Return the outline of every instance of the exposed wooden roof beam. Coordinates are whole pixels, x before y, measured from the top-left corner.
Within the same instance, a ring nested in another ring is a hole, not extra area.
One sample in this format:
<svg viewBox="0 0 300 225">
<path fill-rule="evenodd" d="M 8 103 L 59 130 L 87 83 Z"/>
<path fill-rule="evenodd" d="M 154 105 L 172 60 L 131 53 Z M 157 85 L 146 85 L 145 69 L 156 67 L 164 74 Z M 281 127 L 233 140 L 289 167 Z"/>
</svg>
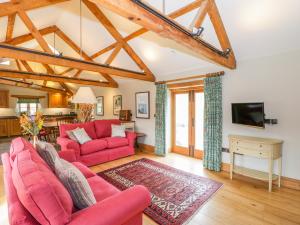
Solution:
<svg viewBox="0 0 300 225">
<path fill-rule="evenodd" d="M 4 43 L 12 45 L 18 45 L 28 41 L 30 41 L 34 39 L 33 35 L 30 33 L 23 35 L 13 38 L 12 39 L 3 41 L 2 43 Z M 48 27 L 38 30 L 39 31 L 41 35 L 46 35 L 55 32 L 57 28 L 56 26 L 51 26 L 49 27 Z"/>
<path fill-rule="evenodd" d="M 174 19 L 179 17 L 192 11 L 196 9 L 202 4 L 203 0 L 195 0 L 195 1 L 177 10 L 176 10 L 168 15 L 170 18 Z M 145 28 L 142 28 L 138 30 L 125 37 L 124 40 L 127 42 L 149 31 L 149 30 Z M 92 59 L 96 58 L 101 55 L 113 49 L 118 43 L 119 42 L 115 42 L 107 47 L 95 53 L 91 56 Z"/>
<path fill-rule="evenodd" d="M 58 28 L 57 29 L 55 33 L 67 44 L 75 51 L 79 54 L 81 53 L 83 58 L 88 61 L 94 62 L 93 61 L 93 59 L 88 56 L 85 52 L 80 50 L 79 46 L 75 45 L 77 44 L 71 40 L 63 31 Z M 112 87 L 117 88 L 118 86 L 117 82 L 109 75 L 105 73 L 100 73 L 101 77 L 102 75 L 109 83 L 111 88 Z M 78 77 L 82 70 L 78 70 L 78 71 L 74 76 L 74 77 Z"/>
<path fill-rule="evenodd" d="M 155 78 L 153 74 L 147 66 L 143 61 L 136 53 L 126 41 L 124 41 L 123 37 L 110 21 L 98 7 L 97 5 L 87 0 L 83 0 L 83 2 L 98 20 L 106 29 L 113 37 L 116 41 L 123 45 L 121 46 L 138 66 L 139 68 L 145 72 L 146 76 L 153 79 L 154 82 Z"/>
<path fill-rule="evenodd" d="M 25 72 L 13 70 L 8 70 L 0 69 L 0 76 L 5 77 L 14 78 L 18 78 L 36 80 L 46 80 L 56 82 L 62 82 L 79 84 L 86 85 L 99 86 L 103 86 L 107 87 L 109 83 L 105 82 L 102 82 L 94 80 L 83 79 L 66 77 L 56 75 L 52 75 L 39 73 L 34 73 L 31 68 L 29 68 L 30 72 Z"/>
<path fill-rule="evenodd" d="M 62 56 L 58 56 L 51 54 L 45 53 L 40 51 L 32 50 L 24 48 L 20 48 L 4 44 L 0 44 L 0 57 L 5 57 L 23 60 L 41 63 L 60 66 L 65 67 L 69 67 L 84 70 L 115 75 L 125 77 L 136 79 L 140 79 L 148 81 L 152 81 L 142 73 L 124 69 L 119 68 L 105 65 L 93 62 L 89 62 L 69 57 Z"/>
<path fill-rule="evenodd" d="M 66 92 L 64 90 L 53 88 L 47 87 L 40 85 L 35 84 L 27 82 L 14 80 L 12 79 L 1 77 L 0 78 L 0 84 L 7 85 L 11 86 L 18 87 L 26 88 L 41 91 L 59 93 L 65 94 Z"/>
<path fill-rule="evenodd" d="M 202 24 L 204 20 L 210 6 L 210 1 L 208 0 L 204 0 L 201 4 L 199 8 L 199 11 L 196 19 L 194 25 L 194 27 L 198 28 L 201 27 Z"/>
<path fill-rule="evenodd" d="M 26 26 L 30 32 L 39 44 L 44 51 L 50 54 L 52 54 L 52 51 L 47 43 L 41 34 L 35 26 L 27 14 L 23 9 L 19 9 L 17 12 L 18 15 Z M 65 83 L 60 82 L 60 84 L 68 93 L 73 94 L 73 93 Z M 43 65 L 47 70 L 49 72 L 54 74 L 55 72 L 50 66 L 43 64 Z M 44 83 L 45 87 L 47 84 L 47 80 L 45 80 Z"/>
<path fill-rule="evenodd" d="M 97 3 L 106 8 L 146 28 L 158 34 L 163 37 L 173 40 L 193 51 L 199 55 L 202 58 L 206 60 L 232 69 L 236 68 L 236 62 L 233 54 L 230 54 L 230 57 L 226 57 L 217 52 L 214 47 L 207 43 L 202 40 L 196 39 L 184 32 L 185 28 L 184 28 L 175 21 L 168 17 L 167 16 L 168 21 L 163 19 L 163 16 L 152 7 L 147 5 L 155 14 L 146 9 L 137 3 L 142 3 L 138 1 L 136 2 L 129 0 L 91 0 L 92 2 Z M 216 7 L 213 7 L 209 10 L 216 10 Z M 168 22 L 172 20 L 172 24 Z M 227 46 L 227 50 L 231 46 Z M 214 2 L 213 0 L 209 1 Z M 177 27 L 173 26 L 176 25 Z"/>
<path fill-rule="evenodd" d="M 7 16 L 15 13 L 19 10 L 21 9 L 25 11 L 34 9 L 51 5 L 63 2 L 70 1 L 68 0 L 21 0 L 23 1 L 13 2 L 9 2 L 1 3 L 0 6 L 0 17 Z"/>
<path fill-rule="evenodd" d="M 14 27 L 16 15 L 16 13 L 13 14 L 8 16 L 7 27 L 6 36 L 5 41 L 8 41 L 12 39 Z"/>
</svg>

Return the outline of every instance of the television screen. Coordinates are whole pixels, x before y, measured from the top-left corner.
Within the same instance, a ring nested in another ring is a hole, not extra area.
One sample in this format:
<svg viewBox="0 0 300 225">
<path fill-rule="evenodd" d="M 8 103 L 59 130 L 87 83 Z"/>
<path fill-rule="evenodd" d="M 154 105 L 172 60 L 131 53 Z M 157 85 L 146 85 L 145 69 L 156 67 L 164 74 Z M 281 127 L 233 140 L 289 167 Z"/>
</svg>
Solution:
<svg viewBox="0 0 300 225">
<path fill-rule="evenodd" d="M 251 126 L 260 127 L 264 128 L 265 127 L 264 120 L 264 103 L 233 103 L 232 106 L 232 122 L 236 124 L 239 124 Z"/>
</svg>

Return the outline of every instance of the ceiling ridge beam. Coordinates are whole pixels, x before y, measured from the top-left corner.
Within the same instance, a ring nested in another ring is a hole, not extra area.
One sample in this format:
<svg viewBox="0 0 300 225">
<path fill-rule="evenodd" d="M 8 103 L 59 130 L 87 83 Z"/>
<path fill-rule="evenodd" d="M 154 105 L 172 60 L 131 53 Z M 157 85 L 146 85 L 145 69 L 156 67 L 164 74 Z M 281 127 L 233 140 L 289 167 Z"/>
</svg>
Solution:
<svg viewBox="0 0 300 225">
<path fill-rule="evenodd" d="M 153 74 L 146 64 L 143 61 L 136 53 L 129 44 L 125 41 L 124 40 L 122 36 L 119 32 L 111 22 L 104 14 L 95 3 L 91 2 L 87 0 L 83 0 L 83 2 L 87 7 L 90 11 L 98 20 L 105 28 L 111 35 L 115 40 L 121 44 L 122 44 L 122 47 L 127 53 L 130 57 L 137 65 L 141 70 L 145 72 L 148 77 L 153 79 L 155 82 L 155 78 Z"/>
<path fill-rule="evenodd" d="M 203 59 L 210 62 L 224 66 L 231 69 L 236 69 L 236 62 L 234 57 L 229 57 L 219 50 L 201 39 L 192 37 L 192 34 L 174 20 L 173 19 L 162 14 L 152 7 L 145 3 L 140 1 L 124 0 L 121 1 L 117 0 L 91 0 L 92 2 L 100 4 L 101 6 L 118 14 L 128 19 L 133 22 L 138 24 L 152 31 L 165 38 L 175 41 L 183 46 L 199 55 Z M 228 55 L 232 55 L 230 51 Z"/>
<path fill-rule="evenodd" d="M 193 10 L 197 9 L 202 4 L 203 0 L 197 0 L 181 8 L 176 10 L 168 15 L 170 18 L 175 19 L 192 11 Z M 149 31 L 149 30 L 145 28 L 141 28 L 125 37 L 124 40 L 127 42 Z M 119 42 L 116 42 L 99 51 L 95 53 L 91 56 L 92 59 L 96 58 L 101 55 L 113 49 L 118 43 Z"/>
<path fill-rule="evenodd" d="M 108 86 L 108 82 L 102 82 L 94 80 L 85 79 L 77 78 L 66 77 L 41 73 L 37 73 L 33 72 L 31 68 L 28 68 L 29 72 L 20 71 L 14 70 L 0 69 L 0 76 L 4 77 L 15 78 L 27 79 L 36 80 L 46 80 L 54 82 L 62 82 L 79 84 L 86 85 L 99 86 L 106 87 Z"/>
</svg>

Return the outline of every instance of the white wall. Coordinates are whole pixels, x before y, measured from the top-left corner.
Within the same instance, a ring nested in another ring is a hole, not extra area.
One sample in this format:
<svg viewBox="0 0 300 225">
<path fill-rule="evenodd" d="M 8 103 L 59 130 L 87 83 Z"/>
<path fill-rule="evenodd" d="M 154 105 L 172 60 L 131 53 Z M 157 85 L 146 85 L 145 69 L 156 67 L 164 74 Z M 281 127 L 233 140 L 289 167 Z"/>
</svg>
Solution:
<svg viewBox="0 0 300 225">
<path fill-rule="evenodd" d="M 223 147 L 229 147 L 228 134 L 235 134 L 262 137 L 278 138 L 284 140 L 283 151 L 283 176 L 300 179 L 300 97 L 300 51 L 273 56 L 239 62 L 236 70 L 225 70 L 226 74 L 223 78 Z M 232 124 L 231 115 L 231 103 L 236 102 L 265 102 L 266 118 L 278 119 L 278 124 L 272 126 L 267 124 L 265 129 L 260 129 Z M 241 157 L 237 157 L 237 164 L 256 169 L 267 170 L 267 162 L 253 158 Z M 186 74 L 201 74 L 209 72 L 224 70 L 224 68 L 217 67 L 201 68 L 197 70 L 187 72 Z M 229 163 L 229 153 L 223 153 L 223 162 Z M 179 76 L 181 78 L 182 74 L 174 74 L 168 78 Z M 275 171 L 277 168 L 277 164 L 275 164 Z"/>
<path fill-rule="evenodd" d="M 46 92 L 39 91 L 31 89 L 2 85 L 0 85 L 0 89 L 3 90 L 9 90 L 9 95 L 24 95 L 41 96 L 45 96 L 45 98 L 40 99 L 41 107 L 42 107 L 42 111 L 44 115 L 51 115 L 62 112 L 64 114 L 70 113 L 70 109 L 64 108 L 48 108 L 48 96 Z M 0 108 L 0 116 L 12 116 L 16 115 L 16 111 L 15 111 L 17 100 L 17 98 L 15 98 L 9 97 L 9 108 Z"/>
<path fill-rule="evenodd" d="M 118 89 L 93 87 L 94 93 L 95 91 L 96 96 L 104 96 L 104 116 L 96 116 L 96 119 L 104 119 L 119 118 L 113 115 L 113 95 L 122 95 L 122 104 L 124 110 L 131 110 L 132 114 L 132 118 L 135 122 L 136 127 L 136 131 L 145 133 L 146 137 L 142 140 L 138 140 L 146 144 L 153 145 L 155 144 L 155 120 L 154 116 L 155 112 L 155 86 L 153 83 L 128 79 L 118 79 L 119 87 Z M 144 92 L 149 90 L 150 94 L 150 119 L 140 119 L 136 118 L 135 107 L 135 92 Z"/>
</svg>

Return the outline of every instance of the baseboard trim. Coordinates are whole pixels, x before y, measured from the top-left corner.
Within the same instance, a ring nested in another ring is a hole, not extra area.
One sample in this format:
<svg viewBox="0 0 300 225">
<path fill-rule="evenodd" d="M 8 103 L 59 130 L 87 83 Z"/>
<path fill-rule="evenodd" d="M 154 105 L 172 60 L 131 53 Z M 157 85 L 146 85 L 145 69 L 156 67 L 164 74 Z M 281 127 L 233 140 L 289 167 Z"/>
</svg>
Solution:
<svg viewBox="0 0 300 225">
<path fill-rule="evenodd" d="M 144 152 L 149 153 L 154 153 L 155 151 L 155 147 L 151 145 L 141 143 L 137 144 L 140 146 L 137 148 Z"/>
</svg>

